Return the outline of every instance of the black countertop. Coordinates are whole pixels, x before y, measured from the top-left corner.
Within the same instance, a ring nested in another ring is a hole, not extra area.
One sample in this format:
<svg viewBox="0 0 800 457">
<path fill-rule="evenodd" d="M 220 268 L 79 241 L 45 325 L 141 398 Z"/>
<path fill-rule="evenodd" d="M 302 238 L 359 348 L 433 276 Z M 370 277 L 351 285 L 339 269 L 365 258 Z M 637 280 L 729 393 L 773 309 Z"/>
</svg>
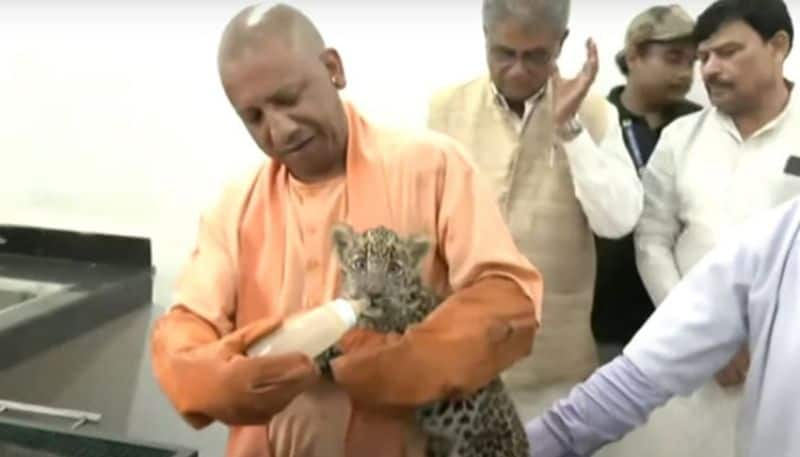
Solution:
<svg viewBox="0 0 800 457">
<path fill-rule="evenodd" d="M 0 456 L 10 455 L 24 457 L 37 457 L 41 456 L 64 457 L 68 456 L 107 457 L 123 456 L 130 457 L 198 457 L 198 452 L 186 448 L 119 438 L 98 433 L 79 430 L 69 431 L 43 425 L 34 425 L 10 418 L 0 418 Z"/>
<path fill-rule="evenodd" d="M 145 239 L 101 234 L 90 234 L 32 227 L 0 226 L 0 280 L 6 278 L 67 285 L 62 289 L 0 310 L 0 370 L 42 351 L 99 326 L 136 308 L 152 304 L 153 270 L 150 259 L 150 241 Z"/>
</svg>

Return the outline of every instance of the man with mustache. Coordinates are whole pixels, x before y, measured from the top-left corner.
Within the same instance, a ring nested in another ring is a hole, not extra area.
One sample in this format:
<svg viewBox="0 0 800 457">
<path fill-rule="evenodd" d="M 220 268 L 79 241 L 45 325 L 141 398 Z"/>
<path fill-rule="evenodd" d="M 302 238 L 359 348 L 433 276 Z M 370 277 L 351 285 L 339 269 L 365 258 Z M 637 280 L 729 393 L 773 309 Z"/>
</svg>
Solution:
<svg viewBox="0 0 800 457">
<path fill-rule="evenodd" d="M 616 62 L 622 74 L 626 76 L 626 84 L 612 88 L 606 99 L 617 108 L 620 135 L 605 147 L 625 151 L 631 158 L 640 171 L 647 163 L 664 128 L 678 118 L 700 110 L 700 106 L 687 100 L 686 96 L 692 84 L 696 50 L 692 37 L 694 21 L 682 7 L 675 5 L 651 7 L 637 15 L 630 23 L 626 32 L 624 48 L 616 55 Z M 597 275 L 592 313 L 592 331 L 597 342 L 601 362 L 606 362 L 616 356 L 651 314 L 654 307 L 637 271 L 633 238 L 632 233 L 618 240 L 595 236 L 597 254 Z"/>
<path fill-rule="evenodd" d="M 800 179 L 791 168 L 797 145 L 796 127 L 800 121 L 800 109 L 792 90 L 793 84 L 784 77 L 783 66 L 793 43 L 793 24 L 783 0 L 752 1 L 748 0 L 721 0 L 709 7 L 699 19 L 695 32 L 702 75 L 712 107 L 674 124 L 664 134 L 643 176 L 646 193 L 644 211 L 636 233 L 637 263 L 644 282 L 655 304 L 659 304 L 681 277 L 715 245 L 720 236 L 742 222 L 800 193 Z M 724 388 L 736 388 L 744 381 L 749 361 L 746 347 L 716 375 L 717 383 Z M 731 403 L 730 398 L 711 385 L 698 393 L 699 397 L 721 397 L 719 403 Z"/>
<path fill-rule="evenodd" d="M 648 455 L 699 455 L 712 457 L 797 455 L 797 447 L 770 447 L 778 433 L 797 434 L 783 423 L 777 398 L 763 391 L 765 367 L 782 362 L 764 358 L 771 349 L 765 339 L 774 327 L 792 324 L 764 321 L 751 332 L 748 346 L 742 347 L 747 338 L 732 338 L 734 329 L 741 330 L 740 321 L 731 321 L 728 312 L 738 313 L 737 301 L 751 302 L 749 291 L 760 295 L 760 281 L 743 276 L 729 282 L 717 282 L 721 269 L 702 264 L 705 255 L 746 221 L 758 222 L 765 212 L 800 194 L 800 106 L 792 84 L 784 77 L 784 63 L 793 44 L 793 24 L 783 0 L 717 0 L 698 17 L 694 32 L 702 74 L 712 107 L 677 120 L 665 129 L 642 177 L 645 188 L 645 210 L 635 235 L 639 270 L 655 305 L 670 308 L 656 312 L 618 358 L 611 363 L 531 427 L 532 439 L 564 446 L 561 450 L 538 453 L 543 456 L 583 454 L 601 444 L 618 438 L 645 420 L 651 411 L 674 395 L 694 395 L 675 399 L 652 416 L 642 434 Z M 741 387 L 749 366 L 749 351 L 758 345 L 761 352 L 755 360 L 756 378 L 747 382 L 748 401 L 743 403 L 739 437 L 734 432 L 742 395 Z M 696 267 L 701 270 L 691 283 L 692 296 L 676 291 L 676 296 L 661 304 L 684 276 L 690 279 Z M 721 360 L 734 342 L 739 342 L 738 354 L 731 360 Z M 756 316 L 743 313 L 741 325 L 752 325 Z M 792 396 L 784 398 L 788 410 L 798 410 Z M 755 435 L 752 426 L 757 414 L 764 419 Z M 700 383 L 715 371 L 717 383 Z M 758 258 L 771 256 L 769 250 L 752 252 Z M 716 351 L 721 341 L 726 341 L 725 350 Z M 760 403 L 768 395 L 774 403 Z M 775 435 L 765 430 L 777 426 Z M 730 263 L 746 260 L 733 257 Z M 659 446 L 658 434 L 665 437 Z"/>
<path fill-rule="evenodd" d="M 793 27 L 790 15 L 783 0 L 720 0 L 705 10 L 698 20 L 694 35 L 697 42 L 702 76 L 712 107 L 678 121 L 666 129 L 642 177 L 645 190 L 645 207 L 636 233 L 637 263 L 644 282 L 656 306 L 662 301 L 669 291 L 727 230 L 764 210 L 775 206 L 800 193 L 800 179 L 791 167 L 797 146 L 796 127 L 800 119 L 800 107 L 793 92 L 793 83 L 785 79 L 783 67 L 793 43 Z M 744 352 L 716 377 L 721 386 L 738 385 L 743 381 L 747 363 Z"/>
<path fill-rule="evenodd" d="M 441 134 L 404 132 L 377 126 L 339 97 L 347 82 L 339 52 L 326 46 L 314 24 L 298 10 L 282 4 L 269 8 L 258 5 L 243 9 L 226 27 L 220 44 L 218 66 L 224 92 L 252 139 L 271 160 L 261 163 L 240 180 L 234 181 L 200 220 L 197 242 L 177 284 L 173 307 L 156 322 L 152 337 L 153 370 L 162 388 L 180 414 L 196 429 L 217 421 L 230 426 L 227 457 L 423 457 L 426 438 L 411 420 L 417 406 L 480 388 L 515 361 L 529 353 L 540 315 L 541 277 L 516 248 L 488 185 L 467 160 L 458 144 Z M 425 284 L 448 297 L 430 318 L 399 336 L 353 331 L 340 345 L 346 354 L 319 368 L 302 352 L 247 358 L 246 348 L 290 316 L 310 310 L 338 297 L 340 264 L 333 251 L 331 229 L 342 221 L 361 231 L 381 224 L 402 233 L 425 235 L 432 250 L 421 266 Z"/>
</svg>

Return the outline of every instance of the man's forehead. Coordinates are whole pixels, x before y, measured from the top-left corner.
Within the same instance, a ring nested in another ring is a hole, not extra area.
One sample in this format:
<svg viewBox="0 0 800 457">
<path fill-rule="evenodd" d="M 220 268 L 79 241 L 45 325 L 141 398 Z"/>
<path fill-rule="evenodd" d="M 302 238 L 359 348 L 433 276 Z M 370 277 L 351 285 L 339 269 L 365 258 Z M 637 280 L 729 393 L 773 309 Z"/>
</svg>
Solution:
<svg viewBox="0 0 800 457">
<path fill-rule="evenodd" d="M 527 35 L 517 34 L 514 35 L 508 34 L 490 36 L 488 40 L 489 45 L 511 49 L 519 52 L 543 50 L 548 51 L 560 44 L 560 40 L 555 36 L 542 33 L 536 33 Z"/>
<path fill-rule="evenodd" d="M 707 39 L 698 44 L 698 51 L 706 51 L 718 48 L 731 43 L 742 43 L 752 38 L 756 33 L 747 23 L 742 20 L 734 20 L 723 24 Z"/>
<path fill-rule="evenodd" d="M 220 68 L 220 74 L 223 85 L 231 100 L 236 106 L 245 106 L 275 96 L 278 92 L 289 90 L 305 81 L 307 70 L 298 56 L 287 53 L 273 55 L 255 50 L 239 56 L 237 59 L 221 63 Z"/>
</svg>

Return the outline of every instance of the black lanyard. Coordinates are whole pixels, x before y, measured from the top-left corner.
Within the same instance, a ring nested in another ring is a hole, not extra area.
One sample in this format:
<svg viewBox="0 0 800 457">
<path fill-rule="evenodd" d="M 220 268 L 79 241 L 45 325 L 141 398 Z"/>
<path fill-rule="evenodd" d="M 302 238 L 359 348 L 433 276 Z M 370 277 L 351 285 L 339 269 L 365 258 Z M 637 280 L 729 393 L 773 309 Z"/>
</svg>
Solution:
<svg viewBox="0 0 800 457">
<path fill-rule="evenodd" d="M 630 147 L 631 153 L 637 172 L 641 174 L 641 170 L 645 167 L 644 159 L 634 133 L 632 121 L 629 119 L 623 119 L 622 122 L 623 131 L 628 141 Z"/>
</svg>

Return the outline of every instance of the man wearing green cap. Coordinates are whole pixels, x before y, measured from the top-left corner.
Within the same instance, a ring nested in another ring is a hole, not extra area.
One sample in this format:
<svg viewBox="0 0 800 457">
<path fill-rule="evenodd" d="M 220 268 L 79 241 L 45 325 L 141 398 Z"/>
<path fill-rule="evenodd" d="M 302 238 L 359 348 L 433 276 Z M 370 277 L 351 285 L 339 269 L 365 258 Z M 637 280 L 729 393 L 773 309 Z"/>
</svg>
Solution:
<svg viewBox="0 0 800 457">
<path fill-rule="evenodd" d="M 627 77 L 627 84 L 613 88 L 606 99 L 617 108 L 620 133 L 608 147 L 627 153 L 638 169 L 642 169 L 647 163 L 664 128 L 677 118 L 701 110 L 700 106 L 687 100 L 686 96 L 692 84 L 696 47 L 692 39 L 694 21 L 684 9 L 677 5 L 662 5 L 652 7 L 640 13 L 632 20 L 626 32 L 624 48 L 617 54 L 616 60 L 621 73 Z M 651 314 L 654 307 L 636 268 L 633 235 L 618 239 L 595 237 L 598 262 L 592 318 L 592 331 L 597 342 L 601 361 L 605 362 L 616 356 Z"/>
</svg>

